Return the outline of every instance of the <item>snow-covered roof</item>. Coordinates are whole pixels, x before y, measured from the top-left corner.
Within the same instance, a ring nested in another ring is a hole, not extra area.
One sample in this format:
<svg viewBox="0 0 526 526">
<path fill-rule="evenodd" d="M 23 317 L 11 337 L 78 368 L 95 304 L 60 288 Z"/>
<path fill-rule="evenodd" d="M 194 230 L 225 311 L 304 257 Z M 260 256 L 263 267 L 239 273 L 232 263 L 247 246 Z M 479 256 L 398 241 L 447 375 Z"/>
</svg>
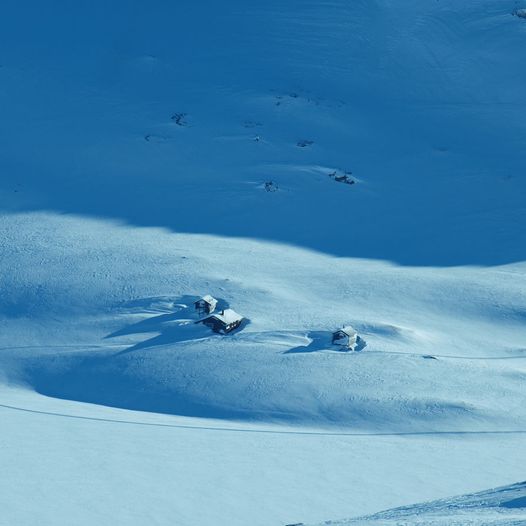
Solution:
<svg viewBox="0 0 526 526">
<path fill-rule="evenodd" d="M 357 332 L 353 327 L 349 325 L 350 326 L 346 326 L 335 331 L 333 332 L 337 333 L 341 332 L 345 334 L 350 337 L 356 336 Z"/>
<path fill-rule="evenodd" d="M 237 321 L 242 321 L 243 317 L 232 309 L 224 309 L 226 310 L 213 314 L 209 317 L 215 318 L 223 322 L 228 325 Z"/>
<path fill-rule="evenodd" d="M 206 295 L 205 295 L 196 302 L 204 301 L 209 304 L 213 303 L 218 301 L 210 295 L 208 294 Z"/>
</svg>

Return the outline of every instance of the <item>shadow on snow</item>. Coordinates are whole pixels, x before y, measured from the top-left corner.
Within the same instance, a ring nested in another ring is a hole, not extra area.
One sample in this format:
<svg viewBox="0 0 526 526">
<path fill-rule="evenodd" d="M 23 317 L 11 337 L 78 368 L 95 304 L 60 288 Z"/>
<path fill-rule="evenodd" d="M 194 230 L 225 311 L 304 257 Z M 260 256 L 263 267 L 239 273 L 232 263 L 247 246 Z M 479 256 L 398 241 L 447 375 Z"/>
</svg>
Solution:
<svg viewBox="0 0 526 526">
<path fill-rule="evenodd" d="M 136 308 L 140 313 L 149 312 L 162 312 L 135 323 L 130 324 L 106 336 L 105 339 L 115 338 L 137 334 L 160 333 L 155 336 L 137 343 L 116 354 L 120 355 L 139 350 L 158 346 L 167 345 L 190 341 L 195 341 L 212 337 L 221 337 L 222 335 L 215 333 L 208 327 L 196 322 L 208 316 L 207 314 L 199 315 L 194 308 L 194 302 L 198 300 L 200 296 L 191 296 L 187 295 L 172 299 L 166 297 L 148 298 L 134 300 L 122 304 L 121 308 L 131 315 Z M 219 312 L 224 309 L 230 308 L 229 302 L 219 297 L 215 312 Z M 246 317 L 239 327 L 224 337 L 230 337 L 241 331 L 251 322 Z M 172 312 L 164 312 L 169 308 Z"/>
<path fill-rule="evenodd" d="M 323 351 L 348 352 L 353 352 L 343 347 L 332 344 L 332 333 L 328 331 L 312 331 L 308 333 L 307 338 L 311 340 L 309 344 L 304 346 L 298 346 L 283 352 L 283 354 L 307 353 Z M 355 348 L 354 352 L 361 352 L 366 346 L 365 340 L 358 336 L 356 348 Z"/>
</svg>

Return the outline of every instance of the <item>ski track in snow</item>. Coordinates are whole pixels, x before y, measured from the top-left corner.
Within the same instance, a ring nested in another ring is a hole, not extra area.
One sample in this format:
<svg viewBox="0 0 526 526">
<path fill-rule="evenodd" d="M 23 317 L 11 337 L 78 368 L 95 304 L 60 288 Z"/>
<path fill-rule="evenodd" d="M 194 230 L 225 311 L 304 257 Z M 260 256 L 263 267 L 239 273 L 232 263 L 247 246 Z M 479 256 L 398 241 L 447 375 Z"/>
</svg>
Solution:
<svg viewBox="0 0 526 526">
<path fill-rule="evenodd" d="M 253 433 L 283 435 L 329 436 L 373 437 L 378 436 L 394 437 L 397 436 L 408 436 L 471 435 L 501 435 L 526 434 L 526 430 L 494 430 L 460 431 L 443 431 L 399 432 L 380 432 L 376 433 L 358 432 L 354 433 L 350 432 L 308 431 L 278 430 L 260 429 L 251 429 L 244 427 L 237 428 L 229 427 L 221 427 L 158 423 L 111 419 L 58 413 L 0 404 L 1 408 L 25 412 L 58 417 L 123 424 L 173 428 L 184 429 L 214 431 L 242 433 Z"/>
</svg>

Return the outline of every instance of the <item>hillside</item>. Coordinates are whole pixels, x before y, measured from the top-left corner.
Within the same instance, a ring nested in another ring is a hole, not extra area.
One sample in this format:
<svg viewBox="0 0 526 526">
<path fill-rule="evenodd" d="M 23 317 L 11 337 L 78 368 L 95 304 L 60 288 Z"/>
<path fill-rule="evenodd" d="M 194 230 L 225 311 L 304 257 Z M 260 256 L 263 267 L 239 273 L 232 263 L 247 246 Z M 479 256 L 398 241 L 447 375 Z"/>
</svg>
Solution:
<svg viewBox="0 0 526 526">
<path fill-rule="evenodd" d="M 364 516 L 414 503 L 465 495 L 524 479 L 526 346 L 525 70 L 521 65 L 526 29 L 521 3 L 492 0 L 423 2 L 414 0 L 216 2 L 91 2 L 87 4 L 6 0 L 0 23 L 0 145 L 0 444 L 0 526 L 53 525 L 280 525 L 300 519 L 310 524 L 336 517 Z M 206 293 L 245 316 L 241 329 L 221 336 L 200 324 L 192 303 Z M 331 344 L 332 331 L 350 323 L 361 336 L 357 352 L 343 352 Z M 370 520 L 405 520 L 405 508 Z"/>
<path fill-rule="evenodd" d="M 491 525 L 498 526 L 519 526 L 524 523 L 526 503 L 526 483 L 523 482 L 508 486 L 473 494 L 405 507 L 378 513 L 371 516 L 343 521 L 330 521 L 322 524 L 335 526 L 368 525 L 387 526 L 391 524 L 418 524 L 424 526 L 449 526 L 457 524 L 461 525 L 486 526 Z"/>
</svg>

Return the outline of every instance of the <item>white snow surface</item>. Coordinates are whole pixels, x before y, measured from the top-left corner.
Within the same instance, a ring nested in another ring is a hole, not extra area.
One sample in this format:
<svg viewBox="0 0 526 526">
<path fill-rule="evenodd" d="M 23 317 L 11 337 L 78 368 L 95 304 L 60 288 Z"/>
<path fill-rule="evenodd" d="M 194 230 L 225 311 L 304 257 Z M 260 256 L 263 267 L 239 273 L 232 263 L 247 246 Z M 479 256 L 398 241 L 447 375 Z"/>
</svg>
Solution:
<svg viewBox="0 0 526 526">
<path fill-rule="evenodd" d="M 243 318 L 242 316 L 232 309 L 225 309 L 214 313 L 210 316 L 224 322 L 226 324 L 230 324 L 242 320 Z"/>
<path fill-rule="evenodd" d="M 501 507 L 508 491 L 523 499 L 524 466 L 526 455 L 526 149 L 525 71 L 522 54 L 526 31 L 517 3 L 489 0 L 424 2 L 415 0 L 289 0 L 80 3 L 5 0 L 0 21 L 0 463 L 0 526 L 112 525 L 265 526 L 363 516 L 341 524 L 520 524 L 526 520 L 524 506 Z M 246 316 L 246 324 L 232 335 L 218 335 L 198 323 L 193 303 L 206 292 L 218 299 L 217 310 L 233 309 Z M 361 337 L 356 353 L 340 352 L 330 345 L 333 330 L 351 324 Z"/>
<path fill-rule="evenodd" d="M 396 525 L 445 526 L 520 526 L 525 524 L 526 504 L 526 482 L 522 482 L 511 485 L 468 495 L 443 499 L 436 501 L 398 508 L 359 518 L 340 521 L 324 521 L 323 526 L 388 526 Z"/>
</svg>

